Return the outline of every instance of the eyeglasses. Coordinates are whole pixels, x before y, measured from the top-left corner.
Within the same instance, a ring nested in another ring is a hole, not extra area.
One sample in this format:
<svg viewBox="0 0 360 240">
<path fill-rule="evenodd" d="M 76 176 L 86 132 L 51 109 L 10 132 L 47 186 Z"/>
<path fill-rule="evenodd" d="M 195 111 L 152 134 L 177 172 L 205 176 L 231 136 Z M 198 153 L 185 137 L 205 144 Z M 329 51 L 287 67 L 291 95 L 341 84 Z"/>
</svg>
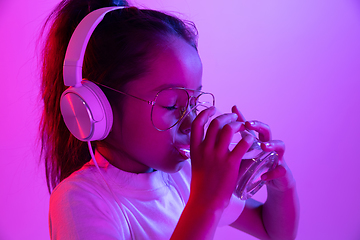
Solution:
<svg viewBox="0 0 360 240">
<path fill-rule="evenodd" d="M 180 122 L 186 117 L 191 114 L 197 116 L 202 110 L 206 109 L 215 105 L 215 96 L 211 93 L 179 87 L 173 87 L 161 90 L 156 94 L 154 99 L 151 101 L 146 100 L 121 91 L 112 88 L 102 84 L 96 83 L 96 84 L 124 95 L 132 97 L 147 103 L 152 106 L 151 112 L 151 116 L 152 126 L 159 131 L 164 131 L 168 130 L 172 128 Z"/>
</svg>

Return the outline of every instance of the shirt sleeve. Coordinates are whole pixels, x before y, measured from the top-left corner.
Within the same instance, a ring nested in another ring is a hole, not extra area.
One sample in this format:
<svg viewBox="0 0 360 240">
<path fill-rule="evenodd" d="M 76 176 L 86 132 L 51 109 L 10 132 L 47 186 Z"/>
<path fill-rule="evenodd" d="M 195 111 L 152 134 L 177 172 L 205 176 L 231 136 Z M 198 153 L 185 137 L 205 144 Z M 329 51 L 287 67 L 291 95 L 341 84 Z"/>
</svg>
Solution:
<svg viewBox="0 0 360 240">
<path fill-rule="evenodd" d="M 50 197 L 49 218 L 50 236 L 52 240 L 77 240 L 84 239 L 88 240 L 97 239 L 111 240 L 120 239 L 128 239 L 129 237 L 126 233 L 126 227 L 127 225 L 124 216 L 120 216 L 115 209 L 117 206 L 112 204 L 101 194 L 89 186 L 78 184 L 80 183 L 63 183 L 56 188 Z"/>
</svg>

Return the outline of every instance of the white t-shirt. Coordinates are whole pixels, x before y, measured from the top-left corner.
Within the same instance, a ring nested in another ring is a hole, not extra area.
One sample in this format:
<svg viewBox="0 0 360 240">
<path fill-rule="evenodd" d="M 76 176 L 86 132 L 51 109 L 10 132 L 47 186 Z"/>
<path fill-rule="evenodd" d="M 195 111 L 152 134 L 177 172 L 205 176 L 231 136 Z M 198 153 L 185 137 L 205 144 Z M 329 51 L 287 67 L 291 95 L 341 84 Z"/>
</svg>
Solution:
<svg viewBox="0 0 360 240">
<path fill-rule="evenodd" d="M 111 165 L 97 152 L 95 157 L 103 175 L 104 180 L 92 161 L 89 162 L 58 185 L 51 194 L 50 201 L 49 222 L 51 239 L 71 240 L 76 239 L 96 240 L 101 239 L 169 239 L 189 198 L 190 189 L 191 169 L 190 160 L 186 161 L 183 168 L 179 172 L 170 174 L 159 171 L 138 174 L 125 172 Z M 237 219 L 244 207 L 244 202 L 233 196 L 228 207 L 225 211 L 219 225 L 228 225 Z"/>
</svg>

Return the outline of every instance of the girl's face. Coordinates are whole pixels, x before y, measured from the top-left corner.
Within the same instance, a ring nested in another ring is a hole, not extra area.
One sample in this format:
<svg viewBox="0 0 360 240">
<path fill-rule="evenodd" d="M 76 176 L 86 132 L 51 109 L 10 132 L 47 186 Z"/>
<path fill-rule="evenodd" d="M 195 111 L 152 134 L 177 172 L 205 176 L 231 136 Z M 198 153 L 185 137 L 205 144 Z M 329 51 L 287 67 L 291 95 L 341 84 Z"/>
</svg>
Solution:
<svg viewBox="0 0 360 240">
<path fill-rule="evenodd" d="M 189 115 L 181 123 L 170 129 L 165 131 L 159 131 L 154 128 L 151 119 L 151 105 L 132 97 L 125 96 L 123 99 L 121 112 L 114 109 L 114 122 L 112 130 L 105 141 L 112 146 L 103 151 L 99 150 L 113 165 L 125 171 L 138 173 L 159 170 L 166 172 L 175 172 L 181 169 L 183 162 L 187 159 L 182 151 L 178 149 L 190 146 L 190 130 L 192 119 Z M 166 49 L 162 49 L 156 56 L 158 56 L 150 64 L 150 71 L 141 78 L 131 82 L 126 85 L 126 92 L 137 97 L 151 101 L 159 91 L 171 87 L 182 87 L 196 90 L 200 90 L 202 78 L 202 63 L 196 50 L 182 39 L 175 37 Z M 190 95 L 195 94 L 190 91 Z"/>
</svg>

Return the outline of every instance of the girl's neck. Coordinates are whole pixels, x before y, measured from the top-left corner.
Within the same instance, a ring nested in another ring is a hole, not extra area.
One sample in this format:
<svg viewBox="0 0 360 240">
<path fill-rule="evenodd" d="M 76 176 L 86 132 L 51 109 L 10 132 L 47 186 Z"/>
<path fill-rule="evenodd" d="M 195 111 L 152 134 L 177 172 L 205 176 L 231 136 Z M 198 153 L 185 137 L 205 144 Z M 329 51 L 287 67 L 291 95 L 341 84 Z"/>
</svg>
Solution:
<svg viewBox="0 0 360 240">
<path fill-rule="evenodd" d="M 119 149 L 115 149 L 114 147 L 108 146 L 104 146 L 101 144 L 96 147 L 96 151 L 98 151 L 110 164 L 123 171 L 129 172 L 132 173 L 147 173 L 151 172 L 156 171 L 156 170 L 145 165 L 127 155 L 127 154 Z"/>
</svg>

